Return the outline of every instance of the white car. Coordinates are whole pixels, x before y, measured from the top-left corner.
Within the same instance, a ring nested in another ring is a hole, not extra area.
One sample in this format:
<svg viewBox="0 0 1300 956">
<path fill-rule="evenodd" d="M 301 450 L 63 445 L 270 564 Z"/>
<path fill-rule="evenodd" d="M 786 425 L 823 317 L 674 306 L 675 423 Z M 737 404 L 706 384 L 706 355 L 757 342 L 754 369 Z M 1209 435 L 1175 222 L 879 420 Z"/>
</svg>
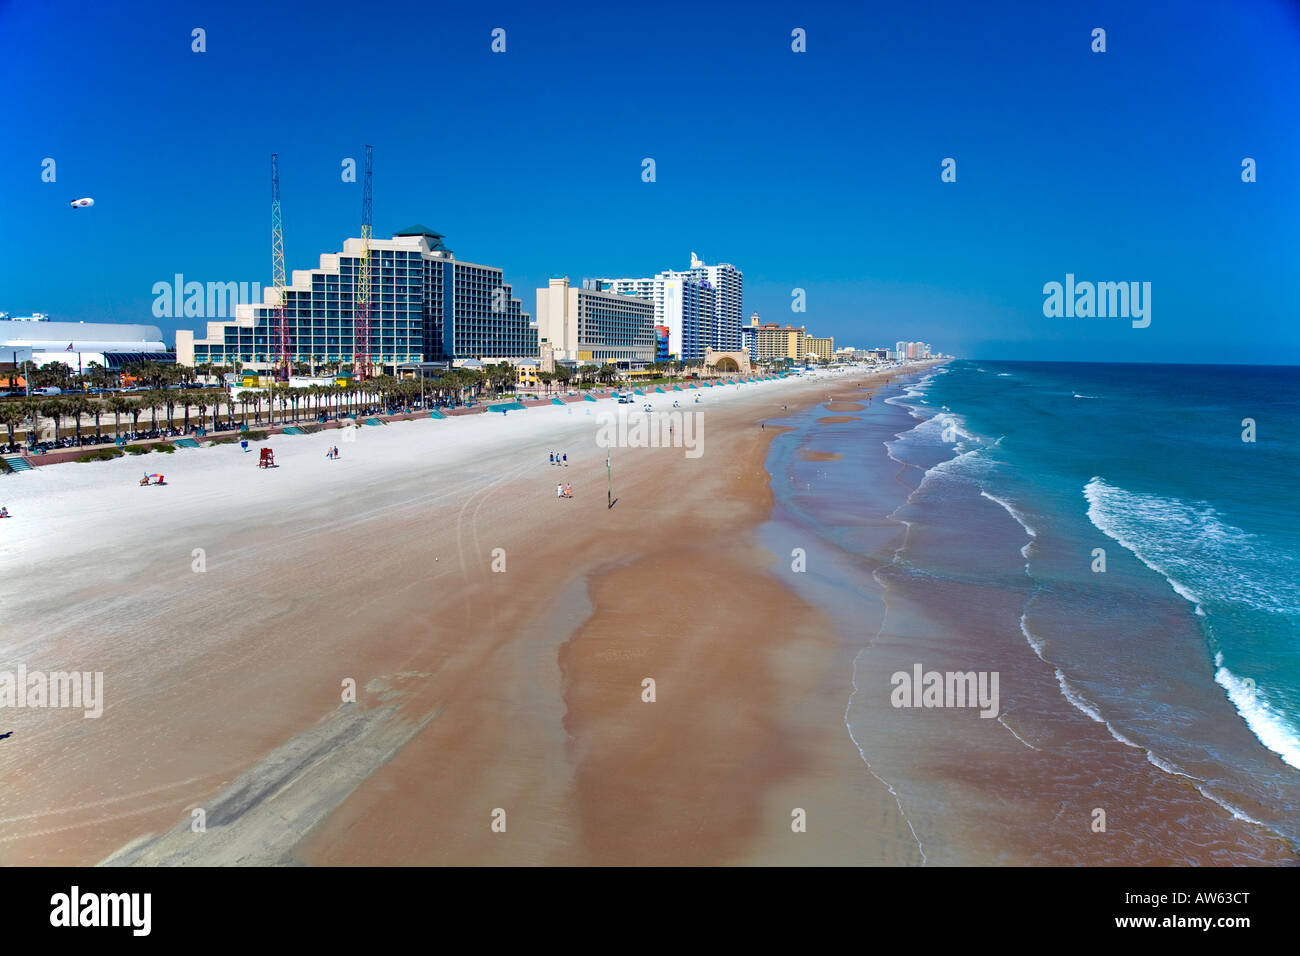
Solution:
<svg viewBox="0 0 1300 956">
<path fill-rule="evenodd" d="M 62 394 L 62 389 L 57 387 L 43 387 L 34 390 L 33 394 L 44 396 L 53 396 Z"/>
</svg>

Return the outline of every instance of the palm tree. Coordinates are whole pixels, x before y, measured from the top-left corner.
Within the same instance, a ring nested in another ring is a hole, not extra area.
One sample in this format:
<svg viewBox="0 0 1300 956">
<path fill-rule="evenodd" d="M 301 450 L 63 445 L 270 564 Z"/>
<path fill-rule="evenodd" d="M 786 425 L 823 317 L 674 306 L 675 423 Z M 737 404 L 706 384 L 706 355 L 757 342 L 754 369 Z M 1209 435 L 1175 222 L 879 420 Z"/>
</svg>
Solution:
<svg viewBox="0 0 1300 956">
<path fill-rule="evenodd" d="M 236 397 L 240 403 L 242 408 L 243 425 L 247 427 L 247 406 L 250 402 L 255 404 L 255 425 L 258 422 L 261 396 L 261 392 L 256 392 L 249 390 L 241 390 Z"/>
<path fill-rule="evenodd" d="M 81 420 L 84 413 L 89 412 L 91 403 L 84 397 L 79 394 L 62 401 L 62 413 L 73 421 L 77 445 L 81 445 Z"/>
<path fill-rule="evenodd" d="M 133 433 L 138 433 L 139 429 L 139 419 L 145 409 L 145 404 L 143 400 L 138 398 L 126 399 L 128 406 L 127 411 L 132 417 L 132 429 Z"/>
<path fill-rule="evenodd" d="M 15 445 L 15 427 L 21 424 L 26 417 L 26 413 L 20 402 L 6 402 L 0 405 L 0 423 L 6 427 L 8 434 L 8 444 Z"/>
<path fill-rule="evenodd" d="M 201 391 L 186 394 L 185 424 L 185 428 L 188 433 L 189 425 L 189 409 L 192 404 L 199 411 L 199 427 L 203 427 L 205 420 L 206 411 L 210 404 L 208 395 Z"/>
<path fill-rule="evenodd" d="M 222 404 L 230 405 L 230 394 L 225 388 L 213 391 L 209 397 L 213 411 L 212 418 L 212 426 L 214 431 L 219 430 L 219 424 L 221 420 L 220 411 Z"/>
<path fill-rule="evenodd" d="M 41 415 L 53 419 L 54 431 L 53 439 L 56 443 L 59 439 L 59 422 L 63 412 L 63 401 L 59 399 L 48 399 L 41 402 L 38 407 Z M 36 428 L 39 430 L 39 423 Z"/>
<path fill-rule="evenodd" d="M 120 420 L 122 412 L 128 412 L 134 403 L 123 395 L 116 394 L 110 396 L 105 403 L 107 410 L 113 413 L 115 418 L 115 439 L 120 437 Z"/>
<path fill-rule="evenodd" d="M 22 401 L 20 405 L 26 417 L 31 418 L 31 426 L 26 430 L 25 440 L 29 447 L 39 440 L 39 420 L 43 403 L 41 399 L 29 398 Z"/>
<path fill-rule="evenodd" d="M 93 400 L 89 402 L 90 406 L 90 412 L 94 418 L 97 440 L 102 437 L 101 421 L 101 417 L 105 409 L 103 402 L 98 400 Z"/>
<path fill-rule="evenodd" d="M 153 389 L 142 394 L 140 399 L 144 407 L 150 410 L 152 417 L 152 426 L 155 431 L 158 429 L 157 415 L 159 407 L 165 403 L 167 399 L 167 394 L 157 389 Z"/>
</svg>

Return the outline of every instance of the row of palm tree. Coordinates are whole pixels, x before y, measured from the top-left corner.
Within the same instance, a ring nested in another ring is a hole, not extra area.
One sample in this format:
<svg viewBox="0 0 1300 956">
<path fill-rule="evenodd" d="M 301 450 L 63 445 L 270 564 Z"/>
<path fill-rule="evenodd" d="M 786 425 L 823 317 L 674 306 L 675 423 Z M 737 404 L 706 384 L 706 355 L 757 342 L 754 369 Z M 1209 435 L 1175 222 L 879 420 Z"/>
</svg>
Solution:
<svg viewBox="0 0 1300 956">
<path fill-rule="evenodd" d="M 164 412 L 164 426 L 174 427 L 177 409 L 181 410 L 185 430 L 189 430 L 191 410 L 197 410 L 197 424 L 203 426 L 232 418 L 237 404 L 245 426 L 251 405 L 255 425 L 261 423 L 264 404 L 268 424 L 298 420 L 306 413 L 310 417 L 352 415 L 362 408 L 412 406 L 416 400 L 462 403 L 490 392 L 498 396 L 516 385 L 517 368 L 504 361 L 481 369 L 451 368 L 432 379 L 400 379 L 388 374 L 353 383 L 294 386 L 276 383 L 267 390 L 243 390 L 232 395 L 225 389 L 186 389 L 200 379 L 221 381 L 224 374 L 240 371 L 240 364 L 201 363 L 193 367 L 147 360 L 124 367 L 121 371 L 150 389 L 133 394 L 37 396 L 0 403 L 0 423 L 7 427 L 9 444 L 14 444 L 16 429 L 28 424 L 27 435 L 39 434 L 41 417 L 52 421 L 55 441 L 65 419 L 80 440 L 84 418 L 93 419 L 96 436 L 102 435 L 101 424 L 104 415 L 113 415 L 115 437 L 120 435 L 123 416 L 130 418 L 133 432 L 139 430 L 140 419 L 148 414 L 154 431 L 159 427 L 159 412 Z M 65 363 L 52 363 L 32 372 L 32 384 L 74 388 L 78 382 L 94 388 L 110 388 L 119 381 L 119 374 L 92 362 L 78 377 Z M 584 364 L 574 369 L 562 365 L 536 375 L 548 394 L 552 388 L 613 382 L 621 376 L 616 364 Z M 680 361 L 653 362 L 649 369 L 669 376 L 685 367 Z M 343 364 L 336 361 L 318 366 L 318 372 L 338 371 Z M 295 373 L 307 374 L 308 365 L 296 362 Z"/>
<path fill-rule="evenodd" d="M 115 437 L 120 435 L 123 416 L 130 417 L 133 431 L 139 431 L 140 419 L 147 414 L 155 431 L 162 411 L 164 427 L 175 427 L 178 409 L 187 432 L 191 423 L 191 410 L 197 411 L 197 425 L 207 427 L 210 418 L 213 429 L 220 420 L 223 406 L 232 417 L 238 404 L 243 424 L 247 424 L 251 405 L 254 425 L 261 423 L 264 405 L 268 424 L 310 417 L 350 415 L 365 407 L 410 407 L 418 398 L 462 402 L 469 396 L 480 396 L 490 384 L 498 393 L 508 383 L 496 366 L 485 372 L 467 369 L 451 369 L 437 379 L 415 380 L 383 376 L 350 384 L 295 386 L 275 384 L 268 390 L 242 390 L 233 396 L 224 389 L 194 390 L 159 388 L 129 395 L 117 393 L 102 397 L 78 394 L 28 398 L 0 403 L 0 423 L 7 427 L 9 444 L 15 443 L 15 429 L 25 426 L 28 436 L 39 434 L 41 418 L 51 420 L 55 442 L 65 419 L 80 441 L 84 418 L 93 419 L 96 437 L 102 435 L 102 418 L 112 414 Z M 141 369 L 142 377 L 153 373 Z"/>
</svg>

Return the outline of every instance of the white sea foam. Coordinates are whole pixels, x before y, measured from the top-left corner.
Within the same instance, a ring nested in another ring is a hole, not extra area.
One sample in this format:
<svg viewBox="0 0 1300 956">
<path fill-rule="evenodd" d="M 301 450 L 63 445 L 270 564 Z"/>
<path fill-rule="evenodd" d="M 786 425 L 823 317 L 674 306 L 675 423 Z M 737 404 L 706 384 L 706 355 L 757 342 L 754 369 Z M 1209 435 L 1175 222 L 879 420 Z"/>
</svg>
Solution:
<svg viewBox="0 0 1300 956">
<path fill-rule="evenodd" d="M 1021 549 L 1021 555 L 1028 560 L 1035 540 L 1039 534 L 1038 530 L 1030 524 L 1023 513 L 1009 502 L 990 494 L 986 491 L 981 490 L 980 494 L 1001 506 L 1015 519 L 1030 536 L 1030 540 Z"/>
<path fill-rule="evenodd" d="M 1255 736 L 1289 766 L 1300 769 L 1300 736 L 1287 720 L 1270 705 L 1265 688 L 1249 684 L 1226 667 L 1222 666 L 1223 655 L 1219 653 L 1216 658 L 1217 669 L 1215 675 L 1216 682 L 1226 690 L 1228 696 Z"/>
<path fill-rule="evenodd" d="M 1142 563 L 1165 578 L 1173 590 L 1194 605 L 1202 616 L 1207 601 L 1232 606 L 1246 605 L 1254 610 L 1300 616 L 1300 558 L 1230 524 L 1210 504 L 1131 492 L 1094 476 L 1082 491 L 1088 503 L 1087 515 L 1094 526 L 1135 555 Z M 1234 573 L 1223 573 L 1229 567 Z"/>
<path fill-rule="evenodd" d="M 1039 659 L 1052 668 L 1062 695 L 1074 707 L 1094 722 L 1102 724 L 1113 739 L 1125 745 L 1142 751 L 1150 764 L 1163 772 L 1183 777 L 1191 781 L 1200 793 L 1239 820 L 1270 829 L 1260 821 L 1253 818 L 1209 790 L 1206 781 L 1187 773 L 1171 762 L 1119 732 L 1111 722 L 1104 717 L 1099 707 L 1088 699 L 1068 680 L 1063 671 L 1044 655 L 1044 642 L 1034 636 L 1027 626 L 1027 614 L 1021 613 L 1020 628 L 1031 648 Z"/>
<path fill-rule="evenodd" d="M 1085 486 L 1084 494 L 1089 503 L 1088 516 L 1096 527 L 1135 555 L 1146 566 L 1162 576 L 1174 591 L 1194 605 L 1198 614 L 1207 617 L 1204 605 L 1243 606 L 1253 610 L 1293 616 L 1300 612 L 1300 569 L 1296 557 L 1229 523 L 1209 504 L 1134 493 L 1095 477 Z M 1300 769 L 1300 735 L 1287 715 L 1271 704 L 1264 688 L 1251 689 L 1226 667 L 1221 650 L 1215 654 L 1216 678 L 1257 740 L 1292 766 Z"/>
</svg>

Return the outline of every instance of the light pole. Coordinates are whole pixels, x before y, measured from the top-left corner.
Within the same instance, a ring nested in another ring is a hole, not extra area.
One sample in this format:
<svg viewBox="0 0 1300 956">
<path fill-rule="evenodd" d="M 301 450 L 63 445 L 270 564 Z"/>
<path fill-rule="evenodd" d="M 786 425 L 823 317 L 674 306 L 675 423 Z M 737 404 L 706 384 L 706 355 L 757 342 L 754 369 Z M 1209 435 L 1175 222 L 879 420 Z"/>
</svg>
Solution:
<svg viewBox="0 0 1300 956">
<path fill-rule="evenodd" d="M 606 461 L 607 469 L 607 510 L 612 509 L 612 473 L 611 450 L 607 450 L 607 457 Z"/>
</svg>

